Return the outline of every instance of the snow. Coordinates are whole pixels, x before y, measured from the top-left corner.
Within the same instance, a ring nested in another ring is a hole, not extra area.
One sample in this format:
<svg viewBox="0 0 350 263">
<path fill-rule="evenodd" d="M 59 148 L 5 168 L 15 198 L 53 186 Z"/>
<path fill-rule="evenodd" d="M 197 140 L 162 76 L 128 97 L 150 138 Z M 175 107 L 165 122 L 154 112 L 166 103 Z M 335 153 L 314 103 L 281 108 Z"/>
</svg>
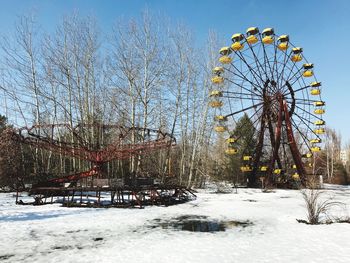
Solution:
<svg viewBox="0 0 350 263">
<path fill-rule="evenodd" d="M 0 262 L 154 262 L 304 262 L 350 262 L 350 224 L 338 223 L 327 225 L 309 225 L 298 223 L 295 219 L 306 219 L 306 209 L 300 192 L 296 190 L 278 190 L 268 193 L 263 193 L 257 189 L 238 189 L 238 193 L 217 194 L 201 190 L 196 200 L 184 204 L 167 207 L 147 207 L 143 209 L 66 208 L 56 204 L 40 206 L 20 206 L 14 204 L 15 200 L 12 193 L 0 193 Z M 251 226 L 230 228 L 223 232 L 205 233 L 164 229 L 160 227 L 152 228 L 157 219 L 166 220 L 185 215 L 195 215 L 206 216 L 214 220 L 235 220 L 252 222 Z M 350 205 L 350 187 L 327 185 L 326 195 L 330 195 L 336 200 Z M 348 208 L 338 208 L 332 212 L 337 216 L 348 216 Z"/>
</svg>

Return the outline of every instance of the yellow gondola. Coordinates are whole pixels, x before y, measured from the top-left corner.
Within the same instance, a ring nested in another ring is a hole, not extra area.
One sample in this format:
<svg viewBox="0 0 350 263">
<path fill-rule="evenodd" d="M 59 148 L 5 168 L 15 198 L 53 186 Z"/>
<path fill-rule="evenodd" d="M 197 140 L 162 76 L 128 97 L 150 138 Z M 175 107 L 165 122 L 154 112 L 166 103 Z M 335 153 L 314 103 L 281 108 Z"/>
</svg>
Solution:
<svg viewBox="0 0 350 263">
<path fill-rule="evenodd" d="M 281 49 L 279 50 L 284 51 L 288 49 L 289 43 L 289 36 L 287 35 L 283 35 L 279 37 L 277 41 L 277 45 L 278 49 Z"/>
<path fill-rule="evenodd" d="M 256 35 L 259 33 L 259 29 L 256 27 L 251 27 L 247 29 L 246 36 L 247 34 L 246 41 L 250 44 L 254 44 L 258 42 L 258 39 Z"/>
<path fill-rule="evenodd" d="M 267 166 L 261 166 L 260 169 L 260 171 L 265 172 L 269 169 L 268 168 Z"/>
<path fill-rule="evenodd" d="M 312 94 L 310 95 L 320 95 L 321 93 L 320 89 L 312 89 L 310 93 Z"/>
<path fill-rule="evenodd" d="M 226 139 L 226 143 L 231 144 L 237 141 L 236 140 L 236 139 L 231 137 Z"/>
<path fill-rule="evenodd" d="M 315 108 L 314 113 L 320 115 L 325 113 L 325 110 L 323 109 L 316 109 Z"/>
<path fill-rule="evenodd" d="M 265 44 L 272 44 L 274 41 L 274 32 L 273 28 L 267 28 L 263 30 L 262 35 L 262 42 Z"/>
<path fill-rule="evenodd" d="M 319 138 L 314 138 L 316 139 L 312 139 L 311 138 L 310 143 L 315 144 L 316 143 L 320 143 L 323 141 Z"/>
<path fill-rule="evenodd" d="M 214 117 L 214 120 L 217 121 L 227 121 L 227 117 L 222 115 L 218 115 Z"/>
<path fill-rule="evenodd" d="M 313 65 L 312 63 L 308 63 L 303 65 L 304 70 L 303 75 L 305 77 L 309 77 L 313 76 Z"/>
<path fill-rule="evenodd" d="M 225 150 L 225 153 L 228 155 L 234 155 L 238 153 L 238 150 L 234 148 L 229 148 Z"/>
<path fill-rule="evenodd" d="M 302 157 L 303 158 L 311 158 L 313 156 L 312 153 L 305 153 L 307 154 L 303 154 Z"/>
<path fill-rule="evenodd" d="M 313 166 L 313 164 L 312 163 L 308 163 L 308 167 L 312 168 Z"/>
<path fill-rule="evenodd" d="M 228 56 L 222 56 L 219 58 L 219 62 L 223 64 L 228 64 L 232 62 L 232 58 Z"/>
<path fill-rule="evenodd" d="M 220 132 L 218 133 L 225 132 L 227 130 L 226 126 L 225 126 L 218 124 L 218 125 L 214 127 L 216 128 L 214 128 L 216 132 Z"/>
<path fill-rule="evenodd" d="M 275 169 L 273 172 L 273 173 L 279 175 L 277 174 L 281 174 L 282 170 L 280 169 Z"/>
<path fill-rule="evenodd" d="M 234 34 L 232 37 L 233 44 L 231 45 L 231 49 L 235 51 L 239 51 L 243 49 L 244 48 L 244 44 L 240 41 L 244 40 L 244 35 L 240 33 L 236 33 L 238 34 Z"/>
<path fill-rule="evenodd" d="M 245 161 L 249 161 L 252 160 L 252 156 L 243 156 L 243 160 Z"/>
<path fill-rule="evenodd" d="M 298 167 L 294 164 L 292 165 L 291 166 L 292 169 L 296 169 Z"/>
<path fill-rule="evenodd" d="M 244 166 L 240 167 L 241 171 L 244 172 L 248 172 L 252 171 L 252 167 L 250 166 Z"/>
<path fill-rule="evenodd" d="M 323 120 L 316 120 L 318 121 L 314 121 L 314 124 L 318 126 L 320 126 L 325 125 L 325 121 Z"/>
<path fill-rule="evenodd" d="M 215 108 L 219 108 L 223 106 L 223 102 L 218 100 L 214 100 L 210 102 L 209 103 L 210 107 Z"/>
<path fill-rule="evenodd" d="M 316 134 L 324 134 L 325 133 L 325 129 L 323 128 L 319 128 L 321 129 L 315 129 L 314 132 Z"/>
<path fill-rule="evenodd" d="M 298 62 L 302 60 L 302 54 L 301 56 L 302 51 L 303 51 L 301 47 L 296 47 L 292 49 L 293 56 L 292 54 L 291 59 L 294 62 Z"/>
<path fill-rule="evenodd" d="M 319 147 L 312 147 L 311 150 L 313 152 L 317 152 L 321 151 L 321 148 Z"/>
<path fill-rule="evenodd" d="M 297 181 L 297 180 L 301 179 L 300 178 L 298 173 L 294 173 L 292 176 L 292 179 Z"/>
<path fill-rule="evenodd" d="M 213 78 L 211 79 L 213 84 L 220 84 L 224 82 L 224 78 L 221 76 L 213 76 L 215 77 L 211 77 Z"/>
<path fill-rule="evenodd" d="M 212 97 L 222 97 L 222 92 L 218 90 L 213 90 L 211 91 L 209 96 Z"/>
<path fill-rule="evenodd" d="M 231 51 L 230 47 L 222 47 L 219 52 L 222 56 L 226 56 L 232 53 L 232 49 Z"/>
<path fill-rule="evenodd" d="M 216 67 L 213 69 L 213 73 L 219 76 L 224 72 L 224 68 L 222 67 Z"/>
<path fill-rule="evenodd" d="M 312 104 L 314 104 L 314 106 L 325 106 L 325 102 L 323 101 L 316 101 Z"/>
<path fill-rule="evenodd" d="M 313 82 L 309 84 L 311 85 L 310 86 L 314 88 L 319 87 L 321 86 L 321 82 Z"/>
<path fill-rule="evenodd" d="M 308 70 L 303 72 L 303 77 L 312 77 L 314 73 L 313 72 L 312 70 Z"/>
</svg>

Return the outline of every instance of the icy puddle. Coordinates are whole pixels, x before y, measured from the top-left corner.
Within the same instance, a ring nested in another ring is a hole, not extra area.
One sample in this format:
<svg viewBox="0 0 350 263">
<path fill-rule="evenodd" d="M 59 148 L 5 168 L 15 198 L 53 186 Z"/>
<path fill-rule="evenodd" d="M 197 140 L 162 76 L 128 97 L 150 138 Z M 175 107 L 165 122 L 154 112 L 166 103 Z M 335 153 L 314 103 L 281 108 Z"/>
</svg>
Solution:
<svg viewBox="0 0 350 263">
<path fill-rule="evenodd" d="M 167 221 L 159 219 L 154 220 L 155 223 L 150 227 L 153 228 L 171 229 L 179 231 L 202 232 L 208 232 L 212 233 L 214 232 L 225 231 L 232 228 L 240 227 L 244 228 L 252 225 L 252 223 L 248 221 L 226 221 L 212 220 L 205 216 L 200 216 L 186 215 L 179 217 L 173 218 Z"/>
</svg>

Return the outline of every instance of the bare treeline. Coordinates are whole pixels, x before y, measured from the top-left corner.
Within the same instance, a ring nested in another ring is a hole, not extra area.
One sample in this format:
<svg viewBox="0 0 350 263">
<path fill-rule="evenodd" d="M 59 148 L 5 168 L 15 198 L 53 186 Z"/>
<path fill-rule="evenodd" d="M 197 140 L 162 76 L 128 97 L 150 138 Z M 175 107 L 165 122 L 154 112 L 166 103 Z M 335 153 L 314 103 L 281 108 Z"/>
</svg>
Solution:
<svg viewBox="0 0 350 263">
<path fill-rule="evenodd" d="M 82 123 L 116 123 L 127 126 L 145 127 L 159 129 L 175 136 L 178 145 L 170 150 L 163 150 L 151 158 L 149 167 L 140 167 L 140 160 L 126 160 L 127 172 L 136 172 L 149 169 L 163 177 L 169 175 L 180 183 L 189 185 L 200 184 L 213 161 L 213 157 L 210 151 L 212 115 L 208 109 L 208 93 L 211 88 L 210 74 L 217 58 L 217 41 L 214 33 L 209 33 L 207 46 L 201 46 L 195 43 L 193 32 L 187 27 L 178 23 L 171 23 L 166 19 L 155 16 L 146 11 L 138 19 L 118 20 L 110 31 L 102 32 L 94 17 L 82 17 L 76 14 L 64 17 L 53 32 L 48 33 L 30 16 L 23 16 L 18 20 L 14 34 L 10 36 L 3 36 L 1 41 L 0 92 L 1 114 L 7 117 L 8 123 L 16 127 L 55 123 L 68 123 L 73 126 Z M 89 165 L 73 158 L 63 156 L 55 157 L 51 152 L 31 148 L 32 165 L 25 169 L 27 174 L 51 173 L 62 174 L 84 169 Z M 115 172 L 121 163 L 108 164 L 109 177 L 118 177 L 121 173 Z"/>
</svg>

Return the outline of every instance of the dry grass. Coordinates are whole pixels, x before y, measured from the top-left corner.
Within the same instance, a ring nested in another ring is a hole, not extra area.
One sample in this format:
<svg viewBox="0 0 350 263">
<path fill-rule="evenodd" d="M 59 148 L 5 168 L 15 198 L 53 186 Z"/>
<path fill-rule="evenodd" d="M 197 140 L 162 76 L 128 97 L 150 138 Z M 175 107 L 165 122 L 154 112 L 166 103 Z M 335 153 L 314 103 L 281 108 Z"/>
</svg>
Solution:
<svg viewBox="0 0 350 263">
<path fill-rule="evenodd" d="M 307 185 L 307 189 L 302 189 L 301 193 L 303 197 L 307 211 L 307 221 L 303 220 L 298 220 L 298 222 L 301 222 L 314 225 L 316 224 L 340 222 L 338 218 L 332 217 L 331 212 L 330 214 L 332 208 L 339 207 L 345 210 L 347 209 L 344 203 L 337 201 L 336 202 L 332 196 L 327 195 L 325 190 L 319 189 L 320 186 L 316 176 L 309 178 Z"/>
<path fill-rule="evenodd" d="M 307 216 L 308 220 L 307 223 L 312 224 L 319 224 L 328 222 L 333 221 L 331 217 L 330 212 L 331 208 L 337 206 L 345 206 L 345 204 L 341 202 L 332 200 L 333 198 L 325 195 L 325 191 L 320 190 L 311 188 L 312 189 L 307 189 L 301 190 L 302 195 L 307 209 Z M 325 221 L 321 221 L 322 215 L 325 219 Z"/>
</svg>

